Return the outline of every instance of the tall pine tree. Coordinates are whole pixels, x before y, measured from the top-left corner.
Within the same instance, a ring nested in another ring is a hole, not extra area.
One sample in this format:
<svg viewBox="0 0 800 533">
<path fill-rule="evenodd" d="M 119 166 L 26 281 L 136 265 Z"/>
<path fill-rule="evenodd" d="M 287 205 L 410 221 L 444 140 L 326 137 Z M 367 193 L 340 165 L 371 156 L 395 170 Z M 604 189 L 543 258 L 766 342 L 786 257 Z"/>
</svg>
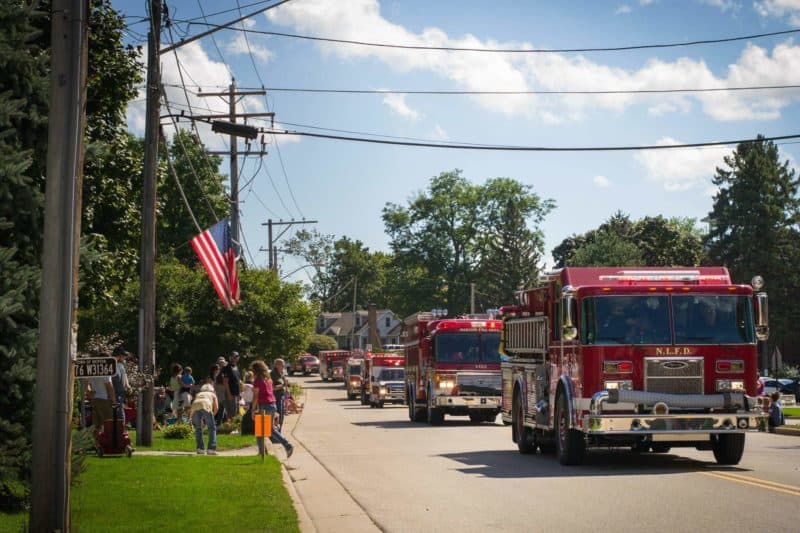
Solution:
<svg viewBox="0 0 800 533">
<path fill-rule="evenodd" d="M 739 144 L 731 155 L 724 158 L 725 168 L 717 168 L 713 183 L 719 187 L 710 216 L 711 227 L 706 242 L 712 263 L 727 265 L 735 282 L 746 283 L 755 275 L 761 275 L 765 280 L 765 288 L 770 296 L 771 346 L 780 346 L 786 354 L 786 347 L 799 345 L 795 326 L 800 318 L 798 302 L 798 276 L 797 265 L 800 258 L 800 199 L 798 195 L 798 180 L 787 161 L 780 163 L 777 145 L 759 136 L 758 141 Z"/>
</svg>

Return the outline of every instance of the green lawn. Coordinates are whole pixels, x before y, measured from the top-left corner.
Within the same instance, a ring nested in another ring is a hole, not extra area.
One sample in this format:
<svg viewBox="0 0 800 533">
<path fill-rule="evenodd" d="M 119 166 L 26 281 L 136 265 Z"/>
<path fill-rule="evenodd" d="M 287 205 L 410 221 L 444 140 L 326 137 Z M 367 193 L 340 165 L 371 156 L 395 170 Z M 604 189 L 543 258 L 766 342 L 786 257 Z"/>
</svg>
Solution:
<svg viewBox="0 0 800 533">
<path fill-rule="evenodd" d="M 282 481 L 280 464 L 274 456 L 267 456 L 263 461 L 257 456 L 232 457 L 184 456 L 134 456 L 130 458 L 87 458 L 87 469 L 80 477 L 78 486 L 73 487 L 71 510 L 72 531 L 76 533 L 113 532 L 126 533 L 176 530 L 196 533 L 225 531 L 248 532 L 299 532 L 296 512 Z M 0 513 L 0 531 L 12 533 L 21 531 L 27 520 L 27 513 L 8 515 Z"/>
<path fill-rule="evenodd" d="M 263 462 L 256 456 L 237 457 L 177 456 L 135 456 L 131 458 L 90 458 L 87 471 L 81 476 L 79 487 L 73 491 L 72 508 L 73 531 L 79 533 L 104 532 L 147 532 L 169 530 L 200 532 L 234 531 L 239 532 L 298 531 L 297 517 L 290 498 L 283 485 L 279 463 L 275 457 L 267 456 Z"/>
<path fill-rule="evenodd" d="M 791 416 L 796 417 L 800 417 L 800 407 L 786 407 L 783 409 L 785 417 Z"/>
<path fill-rule="evenodd" d="M 194 433 L 187 439 L 167 439 L 163 437 L 163 433 L 159 431 L 153 431 L 153 447 L 137 447 L 142 449 L 153 450 L 176 451 L 195 451 L 196 447 Z M 227 450 L 238 449 L 250 446 L 255 446 L 255 437 L 252 435 L 244 435 L 217 434 L 217 450 Z M 136 440 L 136 430 L 130 430 L 129 433 L 133 447 L 137 449 Z M 204 448 L 208 443 L 208 438 L 206 434 L 204 437 Z"/>
</svg>

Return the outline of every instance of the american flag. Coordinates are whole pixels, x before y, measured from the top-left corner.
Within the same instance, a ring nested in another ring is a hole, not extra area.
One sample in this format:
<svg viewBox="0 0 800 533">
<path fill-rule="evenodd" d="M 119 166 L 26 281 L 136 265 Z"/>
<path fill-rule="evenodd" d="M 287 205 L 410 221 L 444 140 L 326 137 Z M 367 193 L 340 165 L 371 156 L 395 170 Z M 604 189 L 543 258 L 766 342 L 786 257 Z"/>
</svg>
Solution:
<svg viewBox="0 0 800 533">
<path fill-rule="evenodd" d="M 236 265 L 235 249 L 232 242 L 228 219 L 224 219 L 214 225 L 191 240 L 191 244 L 198 256 L 208 275 L 210 280 L 223 304 L 228 309 L 240 302 L 239 286 Z"/>
</svg>

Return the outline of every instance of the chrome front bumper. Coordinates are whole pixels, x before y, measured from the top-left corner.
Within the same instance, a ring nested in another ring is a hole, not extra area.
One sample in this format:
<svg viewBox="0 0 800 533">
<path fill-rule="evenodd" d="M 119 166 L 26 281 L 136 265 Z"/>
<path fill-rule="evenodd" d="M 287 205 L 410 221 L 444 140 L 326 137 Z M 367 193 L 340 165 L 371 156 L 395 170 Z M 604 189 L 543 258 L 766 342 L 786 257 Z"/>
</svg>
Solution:
<svg viewBox="0 0 800 533">
<path fill-rule="evenodd" d="M 478 396 L 435 396 L 435 405 L 438 407 L 465 407 L 469 409 L 500 409 L 502 398 L 499 396 L 486 397 Z"/>
<path fill-rule="evenodd" d="M 697 434 L 698 438 L 715 433 L 739 433 L 750 430 L 756 430 L 766 417 L 764 413 L 711 413 L 707 414 L 675 414 L 663 415 L 641 414 L 618 414 L 600 415 L 588 414 L 584 416 L 583 425 L 587 433 L 599 435 L 617 434 L 622 435 L 686 435 Z"/>
</svg>

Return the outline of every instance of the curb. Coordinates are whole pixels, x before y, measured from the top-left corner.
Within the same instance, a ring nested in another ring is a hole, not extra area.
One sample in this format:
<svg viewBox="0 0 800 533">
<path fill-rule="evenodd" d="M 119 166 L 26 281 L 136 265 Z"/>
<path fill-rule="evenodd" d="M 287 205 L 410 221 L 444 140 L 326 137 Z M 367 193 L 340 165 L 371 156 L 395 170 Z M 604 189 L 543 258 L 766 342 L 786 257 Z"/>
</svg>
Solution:
<svg viewBox="0 0 800 533">
<path fill-rule="evenodd" d="M 316 533 L 316 529 L 297 491 L 284 463 L 281 463 L 281 471 L 284 485 L 291 498 L 298 517 L 298 527 L 302 533 Z"/>
<path fill-rule="evenodd" d="M 792 426 L 787 427 L 786 425 L 781 427 L 775 427 L 775 434 L 778 434 L 794 436 L 800 436 L 800 426 L 796 426 L 792 427 Z"/>
</svg>

